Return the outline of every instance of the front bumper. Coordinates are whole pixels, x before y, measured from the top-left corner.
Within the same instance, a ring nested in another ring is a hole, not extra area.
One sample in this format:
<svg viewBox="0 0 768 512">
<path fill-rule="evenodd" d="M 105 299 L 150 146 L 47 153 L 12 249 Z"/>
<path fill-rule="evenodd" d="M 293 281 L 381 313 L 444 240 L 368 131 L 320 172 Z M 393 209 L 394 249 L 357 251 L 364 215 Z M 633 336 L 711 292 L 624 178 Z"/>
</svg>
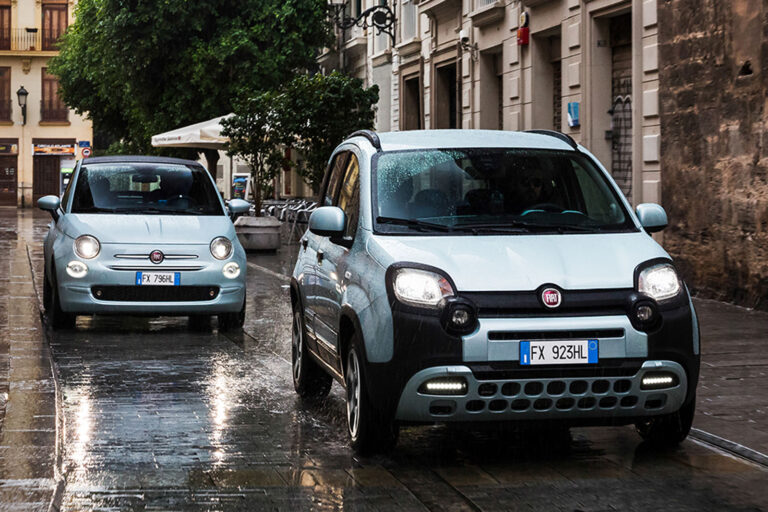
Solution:
<svg viewBox="0 0 768 512">
<path fill-rule="evenodd" d="M 626 423 L 636 419 L 675 412 L 682 406 L 687 395 L 687 376 L 681 365 L 672 361 L 645 361 L 637 372 L 628 376 L 605 377 L 601 376 L 549 378 L 526 378 L 479 380 L 469 367 L 460 365 L 436 367 L 422 370 L 409 379 L 402 393 L 395 416 L 397 420 L 407 422 L 466 422 L 479 421 L 564 420 L 611 424 Z M 465 378 L 468 386 L 465 394 L 459 397 L 421 393 L 419 389 L 424 382 L 437 377 Z M 641 390 L 641 381 L 646 372 L 667 371 L 677 376 L 677 384 L 668 388 L 652 390 Z"/>
<path fill-rule="evenodd" d="M 113 253 L 129 251 L 124 248 L 106 246 L 100 256 L 93 260 L 81 260 L 76 257 L 57 257 L 55 262 L 59 297 L 62 310 L 69 313 L 82 314 L 186 315 L 193 314 L 212 314 L 240 312 L 245 299 L 246 262 L 243 254 L 242 260 L 237 253 L 230 259 L 222 261 L 199 257 L 195 260 L 176 262 L 170 260 L 158 265 L 142 261 L 132 262 L 111 257 Z M 151 272 L 180 272 L 180 287 L 136 285 L 136 271 Z M 80 279 L 69 276 L 66 271 L 66 264 L 73 259 L 83 261 L 88 267 L 88 274 Z M 229 279 L 223 276 L 222 267 L 230 261 L 235 261 L 240 265 L 241 273 L 236 279 Z M 139 288 L 151 288 L 153 293 L 141 294 Z M 191 295 L 201 291 L 207 292 L 197 298 Z M 216 290 L 211 299 L 208 290 Z M 97 297 L 96 292 L 102 292 L 102 298 Z M 133 247 L 128 250 L 141 251 Z M 181 251 L 177 248 L 168 250 Z M 198 298 L 203 300 L 189 300 Z"/>
</svg>

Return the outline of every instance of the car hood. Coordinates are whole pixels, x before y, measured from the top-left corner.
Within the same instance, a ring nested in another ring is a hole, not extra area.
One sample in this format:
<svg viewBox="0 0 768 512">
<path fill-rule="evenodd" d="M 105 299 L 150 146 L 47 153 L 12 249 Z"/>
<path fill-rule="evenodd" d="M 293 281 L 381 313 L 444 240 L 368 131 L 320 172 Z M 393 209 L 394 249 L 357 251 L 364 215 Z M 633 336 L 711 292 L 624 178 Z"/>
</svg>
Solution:
<svg viewBox="0 0 768 512">
<path fill-rule="evenodd" d="M 554 284 L 566 289 L 595 289 L 632 288 L 634 284 L 634 270 L 641 263 L 650 259 L 670 256 L 645 232 L 634 233 L 495 236 L 371 236 L 368 251 L 384 267 L 400 262 L 411 262 L 436 267 L 447 273 L 454 281 L 459 291 L 533 291 L 543 284 Z"/>
<path fill-rule="evenodd" d="M 161 242 L 165 244 L 209 244 L 216 236 L 225 236 L 230 239 L 235 239 L 235 231 L 231 220 L 225 216 L 159 215 L 82 214 L 68 214 L 64 216 L 66 224 L 63 229 L 66 234 L 73 238 L 85 234 L 93 235 L 103 244 L 117 243 L 136 244 L 151 242 Z"/>
</svg>

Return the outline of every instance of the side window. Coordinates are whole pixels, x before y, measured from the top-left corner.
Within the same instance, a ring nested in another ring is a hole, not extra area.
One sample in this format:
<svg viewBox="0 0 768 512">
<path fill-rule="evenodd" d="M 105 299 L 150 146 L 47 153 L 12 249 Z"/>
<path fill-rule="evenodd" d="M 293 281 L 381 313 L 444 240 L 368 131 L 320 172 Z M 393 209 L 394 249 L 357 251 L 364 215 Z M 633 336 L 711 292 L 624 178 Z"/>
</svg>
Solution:
<svg viewBox="0 0 768 512">
<path fill-rule="evenodd" d="M 331 165 L 328 181 L 323 200 L 323 206 L 329 206 L 333 205 L 337 196 L 339 187 L 344 171 L 348 153 L 346 152 L 340 152 L 335 157 Z"/>
<path fill-rule="evenodd" d="M 351 153 L 344 177 L 339 196 L 338 205 L 345 213 L 347 220 L 345 236 L 349 238 L 354 238 L 358 227 L 360 194 L 359 188 L 359 166 L 357 158 Z"/>
<path fill-rule="evenodd" d="M 67 205 L 72 192 L 73 186 L 74 177 L 76 170 L 69 175 L 68 183 L 67 181 L 65 190 L 62 196 L 61 202 L 61 206 L 62 210 L 66 210 Z"/>
</svg>

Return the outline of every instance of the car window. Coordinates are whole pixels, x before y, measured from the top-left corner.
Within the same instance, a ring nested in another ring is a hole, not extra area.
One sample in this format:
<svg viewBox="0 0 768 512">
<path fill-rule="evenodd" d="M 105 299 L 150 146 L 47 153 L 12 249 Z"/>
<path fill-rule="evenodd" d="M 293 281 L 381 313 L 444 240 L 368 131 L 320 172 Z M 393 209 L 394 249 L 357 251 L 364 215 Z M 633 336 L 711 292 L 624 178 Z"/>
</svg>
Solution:
<svg viewBox="0 0 768 512">
<path fill-rule="evenodd" d="M 330 167 L 330 173 L 327 186 L 325 191 L 323 203 L 324 206 L 329 206 L 334 204 L 338 193 L 338 190 L 345 167 L 348 152 L 344 151 L 336 155 Z"/>
<path fill-rule="evenodd" d="M 345 213 L 347 221 L 345 236 L 353 239 L 356 233 L 359 219 L 359 165 L 357 157 L 353 154 L 350 155 L 344 176 L 344 180 L 339 194 L 338 205 Z"/>
<path fill-rule="evenodd" d="M 499 229 L 514 227 L 536 231 L 560 232 L 564 228 L 580 231 L 599 230 L 635 230 L 634 226 L 616 194 L 603 174 L 585 155 L 570 151 L 515 149 L 457 149 L 387 152 L 381 154 L 374 160 L 374 219 L 381 217 L 388 220 L 376 224 L 377 232 L 404 232 L 410 229 L 406 221 L 424 221 L 443 225 L 451 231 L 470 230 L 476 227 Z"/>
<path fill-rule="evenodd" d="M 74 178 L 74 171 L 69 177 L 66 186 L 65 190 L 62 196 L 61 204 L 61 208 L 66 211 L 66 208 L 73 188 Z"/>
<path fill-rule="evenodd" d="M 126 163 L 82 165 L 73 194 L 72 212 L 77 213 L 170 214 L 203 215 L 224 215 L 218 195 L 207 173 L 203 168 L 180 164 Z"/>
</svg>

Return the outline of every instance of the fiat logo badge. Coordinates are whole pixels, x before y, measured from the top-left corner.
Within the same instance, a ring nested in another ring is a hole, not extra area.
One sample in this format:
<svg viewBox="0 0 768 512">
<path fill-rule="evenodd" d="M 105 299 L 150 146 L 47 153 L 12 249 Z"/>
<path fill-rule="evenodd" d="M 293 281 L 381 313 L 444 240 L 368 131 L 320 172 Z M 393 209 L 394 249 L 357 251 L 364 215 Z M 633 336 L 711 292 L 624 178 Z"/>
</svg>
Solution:
<svg viewBox="0 0 768 512">
<path fill-rule="evenodd" d="M 163 262 L 164 258 L 164 254 L 160 251 L 159 250 L 155 250 L 150 253 L 150 261 L 155 264 L 159 264 Z"/>
<path fill-rule="evenodd" d="M 554 288 L 547 288 L 542 291 L 541 296 L 542 303 L 548 308 L 556 308 L 561 305 L 562 297 L 560 291 Z"/>
</svg>

